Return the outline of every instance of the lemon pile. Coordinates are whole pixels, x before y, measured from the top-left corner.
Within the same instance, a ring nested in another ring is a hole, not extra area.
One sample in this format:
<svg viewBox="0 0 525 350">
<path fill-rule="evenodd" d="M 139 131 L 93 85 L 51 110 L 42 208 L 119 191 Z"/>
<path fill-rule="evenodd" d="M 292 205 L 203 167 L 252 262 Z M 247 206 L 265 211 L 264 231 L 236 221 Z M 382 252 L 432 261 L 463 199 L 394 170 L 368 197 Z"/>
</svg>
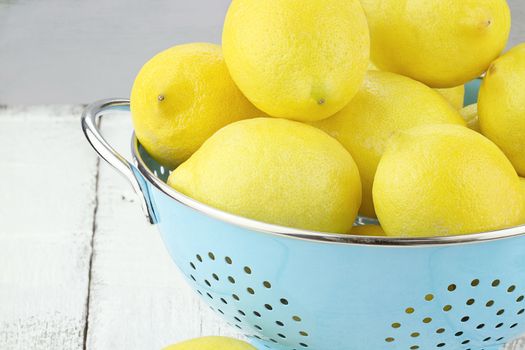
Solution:
<svg viewBox="0 0 525 350">
<path fill-rule="evenodd" d="M 525 224 L 525 43 L 505 52 L 512 18 L 506 0 L 360 0 L 236 0 L 231 3 L 224 24 L 222 45 L 195 43 L 175 46 L 154 56 L 139 72 L 131 92 L 131 114 L 137 137 L 148 154 L 172 170 L 167 183 L 181 193 L 226 212 L 268 223 L 314 231 L 371 236 L 418 237 L 461 235 L 500 229 Z M 477 103 L 464 107 L 465 83 L 484 75 Z M 379 225 L 353 227 L 357 215 L 378 219 Z"/>
</svg>

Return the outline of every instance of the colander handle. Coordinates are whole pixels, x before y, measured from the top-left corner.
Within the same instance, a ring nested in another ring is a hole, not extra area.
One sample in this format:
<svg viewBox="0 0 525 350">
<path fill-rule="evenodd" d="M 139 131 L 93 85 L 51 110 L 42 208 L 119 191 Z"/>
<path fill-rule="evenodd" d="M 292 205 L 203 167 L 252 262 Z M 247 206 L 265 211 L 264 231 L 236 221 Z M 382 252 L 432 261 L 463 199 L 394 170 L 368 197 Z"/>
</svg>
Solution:
<svg viewBox="0 0 525 350">
<path fill-rule="evenodd" d="M 155 224 L 156 220 L 145 184 L 141 185 L 141 179 L 137 178 L 138 170 L 120 154 L 113 149 L 102 135 L 97 123 L 97 119 L 103 116 L 105 112 L 117 110 L 127 110 L 129 107 L 129 99 L 107 99 L 94 102 L 86 107 L 81 117 L 81 124 L 84 134 L 91 145 L 100 157 L 122 174 L 130 183 L 133 189 L 138 196 L 141 206 L 146 217 L 151 224 Z"/>
</svg>

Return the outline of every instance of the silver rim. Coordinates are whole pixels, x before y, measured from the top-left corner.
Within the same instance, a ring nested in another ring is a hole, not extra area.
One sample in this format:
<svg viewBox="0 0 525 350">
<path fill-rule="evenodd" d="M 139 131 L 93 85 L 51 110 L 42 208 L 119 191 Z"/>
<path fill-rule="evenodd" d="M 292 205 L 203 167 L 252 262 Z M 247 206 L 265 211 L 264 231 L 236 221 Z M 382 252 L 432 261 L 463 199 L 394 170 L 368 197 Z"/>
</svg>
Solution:
<svg viewBox="0 0 525 350">
<path fill-rule="evenodd" d="M 412 238 L 380 237 L 373 237 L 344 234 L 336 234 L 310 231 L 274 225 L 234 215 L 209 206 L 188 197 L 176 191 L 151 172 L 138 152 L 139 142 L 133 134 L 131 148 L 135 166 L 131 164 L 112 148 L 102 135 L 96 122 L 96 117 L 102 117 L 105 112 L 121 107 L 129 107 L 129 99 L 108 99 L 95 102 L 86 107 L 81 119 L 84 134 L 96 152 L 105 160 L 127 178 L 138 195 L 146 216 L 151 223 L 157 223 L 149 198 L 149 193 L 144 192 L 131 168 L 136 166 L 141 175 L 152 185 L 167 196 L 186 206 L 203 214 L 233 225 L 258 232 L 297 239 L 337 244 L 360 245 L 394 247 L 412 247 L 469 244 L 509 238 L 525 235 L 525 225 L 500 230 L 474 234 L 438 237 Z"/>
<path fill-rule="evenodd" d="M 310 231 L 274 225 L 234 215 L 209 206 L 184 195 L 169 186 L 159 178 L 147 167 L 138 150 L 139 143 L 134 133 L 132 139 L 132 155 L 139 171 L 147 180 L 161 192 L 180 203 L 213 218 L 248 229 L 264 233 L 295 238 L 331 243 L 359 245 L 416 247 L 421 246 L 451 245 L 475 243 L 502 239 L 525 235 L 525 225 L 499 230 L 473 234 L 436 237 L 406 238 L 399 237 L 374 237 L 345 234 L 335 234 Z"/>
</svg>

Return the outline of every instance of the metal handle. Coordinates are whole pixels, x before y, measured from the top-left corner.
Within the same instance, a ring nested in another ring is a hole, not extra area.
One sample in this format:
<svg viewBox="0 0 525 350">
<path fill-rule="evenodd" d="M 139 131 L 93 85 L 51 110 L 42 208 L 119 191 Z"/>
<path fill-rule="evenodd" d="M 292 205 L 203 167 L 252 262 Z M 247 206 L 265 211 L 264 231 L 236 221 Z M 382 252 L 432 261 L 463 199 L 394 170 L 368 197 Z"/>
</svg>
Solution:
<svg viewBox="0 0 525 350">
<path fill-rule="evenodd" d="M 103 137 L 97 124 L 97 119 L 101 117 L 106 111 L 127 109 L 129 106 L 129 99 L 107 99 L 92 103 L 85 108 L 81 117 L 81 123 L 82 129 L 88 141 L 101 158 L 122 174 L 130 183 L 134 191 L 139 196 L 139 201 L 146 217 L 151 224 L 155 224 L 156 220 L 145 185 L 142 185 L 136 175 L 137 169 L 121 155 L 115 151 Z"/>
</svg>

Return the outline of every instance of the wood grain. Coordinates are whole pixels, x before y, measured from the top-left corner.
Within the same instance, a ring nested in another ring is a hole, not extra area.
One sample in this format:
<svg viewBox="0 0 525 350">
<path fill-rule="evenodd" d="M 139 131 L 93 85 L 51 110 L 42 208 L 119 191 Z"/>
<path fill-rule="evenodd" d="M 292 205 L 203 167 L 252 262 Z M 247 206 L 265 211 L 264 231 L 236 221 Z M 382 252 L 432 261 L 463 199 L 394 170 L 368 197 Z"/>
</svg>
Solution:
<svg viewBox="0 0 525 350">
<path fill-rule="evenodd" d="M 0 109 L 0 175 L 0 324 L 0 349 L 82 349 L 84 340 L 87 291 L 93 220 L 96 166 L 98 162 L 81 135 L 78 118 L 80 107 L 64 106 L 60 107 L 6 108 Z"/>
</svg>

